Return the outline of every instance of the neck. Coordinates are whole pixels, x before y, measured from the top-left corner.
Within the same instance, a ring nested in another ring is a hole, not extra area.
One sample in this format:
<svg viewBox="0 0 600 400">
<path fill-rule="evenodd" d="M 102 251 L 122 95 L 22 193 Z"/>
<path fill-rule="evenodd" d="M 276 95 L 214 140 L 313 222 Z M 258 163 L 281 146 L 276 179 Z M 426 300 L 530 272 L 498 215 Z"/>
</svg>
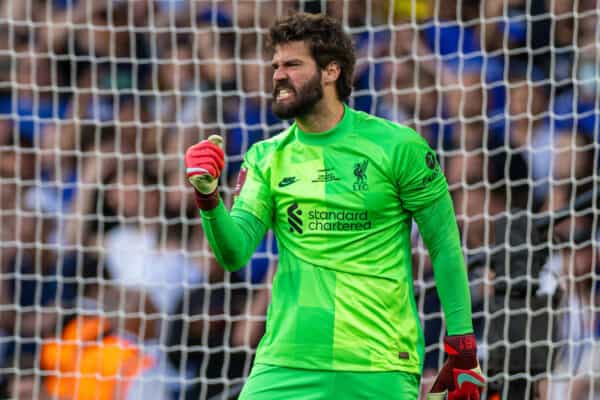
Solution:
<svg viewBox="0 0 600 400">
<path fill-rule="evenodd" d="M 297 124 L 303 132 L 309 133 L 314 132 L 324 132 L 329 130 L 336 126 L 342 118 L 344 113 L 344 105 L 336 98 L 328 101 L 325 97 L 318 103 L 317 103 L 311 112 L 303 116 L 299 116 L 295 118 Z"/>
</svg>

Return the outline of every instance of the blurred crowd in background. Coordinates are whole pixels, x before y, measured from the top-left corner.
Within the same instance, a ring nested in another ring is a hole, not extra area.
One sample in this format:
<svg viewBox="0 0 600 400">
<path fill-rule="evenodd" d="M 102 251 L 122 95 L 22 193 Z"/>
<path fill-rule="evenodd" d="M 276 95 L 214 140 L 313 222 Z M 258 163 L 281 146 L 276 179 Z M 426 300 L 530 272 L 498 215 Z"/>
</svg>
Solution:
<svg viewBox="0 0 600 400">
<path fill-rule="evenodd" d="M 222 181 L 222 196 L 230 205 L 232 188 L 245 151 L 258 140 L 270 137 L 289 125 L 270 112 L 271 84 L 270 53 L 264 37 L 272 21 L 293 11 L 325 12 L 342 20 L 355 40 L 358 60 L 351 106 L 416 128 L 436 150 L 450 185 L 467 258 L 495 247 L 494 222 L 517 209 L 539 217 L 571 205 L 578 195 L 596 187 L 598 166 L 600 10 L 596 0 L 412 0 L 250 1 L 116 0 L 2 0 L 0 6 L 0 387 L 7 398 L 92 398 L 199 399 L 219 395 L 234 397 L 250 368 L 253 352 L 263 331 L 271 278 L 277 266 L 277 247 L 270 233 L 246 269 L 225 274 L 210 254 L 181 161 L 186 148 L 216 132 L 225 137 L 227 165 Z M 584 399 L 600 387 L 600 361 L 597 280 L 597 216 L 590 207 L 552 227 L 545 242 L 553 242 L 538 275 L 520 277 L 535 284 L 527 296 L 548 295 L 556 327 L 541 344 L 552 342 L 543 367 L 527 372 L 561 398 Z M 417 301 L 424 323 L 427 346 L 424 387 L 444 360 L 438 346 L 444 330 L 430 265 L 415 228 L 414 270 Z M 471 268 L 472 295 L 483 366 L 488 367 L 490 299 L 500 278 L 493 267 Z M 508 367 L 488 369 L 491 383 L 508 379 Z M 537 330 L 531 323 L 522 329 Z"/>
</svg>

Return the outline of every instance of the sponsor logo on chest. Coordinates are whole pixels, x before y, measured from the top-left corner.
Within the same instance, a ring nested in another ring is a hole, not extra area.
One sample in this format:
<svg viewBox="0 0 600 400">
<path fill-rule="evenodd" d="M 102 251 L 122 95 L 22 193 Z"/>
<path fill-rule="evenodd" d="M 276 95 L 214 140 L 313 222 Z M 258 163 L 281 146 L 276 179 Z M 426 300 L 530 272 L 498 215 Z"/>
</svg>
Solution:
<svg viewBox="0 0 600 400">
<path fill-rule="evenodd" d="M 295 202 L 286 208 L 289 231 L 300 235 L 304 233 L 305 229 L 311 232 L 360 232 L 372 229 L 373 223 L 368 210 L 359 211 L 339 209 L 324 209 L 313 207 L 303 210 L 297 202 Z"/>
</svg>

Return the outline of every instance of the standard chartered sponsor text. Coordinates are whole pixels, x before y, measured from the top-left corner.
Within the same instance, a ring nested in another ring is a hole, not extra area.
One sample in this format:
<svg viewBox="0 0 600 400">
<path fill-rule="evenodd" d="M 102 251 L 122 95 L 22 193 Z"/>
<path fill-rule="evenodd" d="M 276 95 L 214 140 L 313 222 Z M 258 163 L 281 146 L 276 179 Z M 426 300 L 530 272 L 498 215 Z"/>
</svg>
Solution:
<svg viewBox="0 0 600 400">
<path fill-rule="evenodd" d="M 372 222 L 369 218 L 368 211 L 327 210 L 317 209 L 313 209 L 308 212 L 308 217 L 309 221 L 308 226 L 308 230 L 319 231 L 362 231 L 372 229 Z"/>
</svg>

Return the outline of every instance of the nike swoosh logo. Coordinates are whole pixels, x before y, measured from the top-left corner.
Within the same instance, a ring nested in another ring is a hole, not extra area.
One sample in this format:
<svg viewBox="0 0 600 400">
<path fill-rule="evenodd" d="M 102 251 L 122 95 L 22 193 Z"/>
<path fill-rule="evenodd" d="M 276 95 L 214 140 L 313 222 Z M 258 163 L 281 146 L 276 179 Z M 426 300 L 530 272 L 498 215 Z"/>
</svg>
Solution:
<svg viewBox="0 0 600 400">
<path fill-rule="evenodd" d="M 285 187 L 295 183 L 298 181 L 298 178 L 291 176 L 293 177 L 286 177 L 281 180 L 278 185 L 278 187 Z"/>
<path fill-rule="evenodd" d="M 459 388 L 466 382 L 468 382 L 480 387 L 482 387 L 485 385 L 483 381 L 470 374 L 466 373 L 460 373 L 457 377 L 457 383 L 459 387 Z"/>
</svg>

